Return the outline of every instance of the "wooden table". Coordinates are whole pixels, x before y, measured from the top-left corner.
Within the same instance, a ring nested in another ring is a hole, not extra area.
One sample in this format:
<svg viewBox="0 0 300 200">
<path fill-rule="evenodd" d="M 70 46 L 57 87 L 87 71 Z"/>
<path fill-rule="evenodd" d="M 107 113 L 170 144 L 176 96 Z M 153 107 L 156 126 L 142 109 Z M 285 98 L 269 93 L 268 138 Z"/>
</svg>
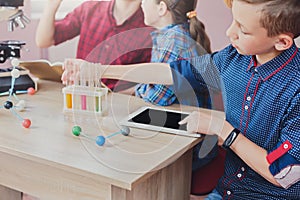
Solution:
<svg viewBox="0 0 300 200">
<path fill-rule="evenodd" d="M 39 81 L 39 91 L 34 95 L 18 95 L 18 98 L 23 99 L 27 102 L 27 109 L 19 115 L 32 120 L 32 126 L 28 129 L 23 128 L 20 121 L 8 110 L 0 109 L 0 186 L 0 199 L 11 200 L 20 199 L 20 191 L 34 195 L 42 199 L 61 200 L 71 199 L 90 200 L 131 200 L 135 199 L 142 200 L 189 200 L 192 155 L 191 148 L 200 140 L 193 138 L 136 129 L 131 129 L 131 136 L 119 135 L 111 138 L 101 147 L 97 146 L 94 141 L 83 138 L 79 138 L 72 135 L 72 128 L 75 124 L 81 126 L 84 133 L 95 137 L 99 135 L 108 135 L 118 130 L 118 120 L 139 107 L 147 104 L 139 98 L 114 93 L 110 95 L 108 114 L 102 117 L 82 117 L 78 115 L 69 116 L 63 115 L 63 99 L 61 91 L 63 86 L 59 83 Z M 0 97 L 1 103 L 8 97 Z M 197 108 L 185 108 L 186 112 Z M 181 109 L 174 105 L 173 109 Z"/>
</svg>

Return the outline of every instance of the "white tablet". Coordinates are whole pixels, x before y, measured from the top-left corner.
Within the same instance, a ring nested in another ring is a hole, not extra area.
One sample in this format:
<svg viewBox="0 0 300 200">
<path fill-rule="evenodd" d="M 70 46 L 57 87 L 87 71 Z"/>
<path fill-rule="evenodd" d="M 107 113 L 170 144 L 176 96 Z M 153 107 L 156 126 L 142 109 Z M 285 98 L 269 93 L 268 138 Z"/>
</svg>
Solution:
<svg viewBox="0 0 300 200">
<path fill-rule="evenodd" d="M 192 137 L 201 137 L 201 134 L 192 133 L 188 133 L 186 129 L 186 124 L 180 125 L 177 123 L 189 115 L 189 113 L 185 112 L 170 110 L 163 107 L 159 108 L 146 107 L 142 107 L 127 116 L 127 117 L 120 121 L 120 124 L 125 126 L 143 129 L 174 134 Z"/>
</svg>

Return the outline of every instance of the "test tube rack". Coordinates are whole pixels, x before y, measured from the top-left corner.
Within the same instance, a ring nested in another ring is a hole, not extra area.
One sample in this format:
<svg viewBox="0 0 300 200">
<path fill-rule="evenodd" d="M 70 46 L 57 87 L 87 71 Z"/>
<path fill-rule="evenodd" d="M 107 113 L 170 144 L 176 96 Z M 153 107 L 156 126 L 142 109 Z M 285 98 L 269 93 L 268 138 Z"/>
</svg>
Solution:
<svg viewBox="0 0 300 200">
<path fill-rule="evenodd" d="M 103 115 L 107 110 L 107 100 L 108 88 L 96 87 L 85 86 L 75 85 L 70 85 L 63 88 L 62 91 L 64 98 L 64 113 L 75 113 Z"/>
</svg>

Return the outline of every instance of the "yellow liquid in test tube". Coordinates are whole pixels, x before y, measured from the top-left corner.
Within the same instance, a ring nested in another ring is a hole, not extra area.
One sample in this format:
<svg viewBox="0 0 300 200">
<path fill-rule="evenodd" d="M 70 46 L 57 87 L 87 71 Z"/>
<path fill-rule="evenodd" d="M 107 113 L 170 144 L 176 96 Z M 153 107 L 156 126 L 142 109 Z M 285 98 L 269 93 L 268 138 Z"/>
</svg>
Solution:
<svg viewBox="0 0 300 200">
<path fill-rule="evenodd" d="M 71 109 L 72 107 L 72 94 L 66 94 L 66 105 L 68 109 Z"/>
</svg>

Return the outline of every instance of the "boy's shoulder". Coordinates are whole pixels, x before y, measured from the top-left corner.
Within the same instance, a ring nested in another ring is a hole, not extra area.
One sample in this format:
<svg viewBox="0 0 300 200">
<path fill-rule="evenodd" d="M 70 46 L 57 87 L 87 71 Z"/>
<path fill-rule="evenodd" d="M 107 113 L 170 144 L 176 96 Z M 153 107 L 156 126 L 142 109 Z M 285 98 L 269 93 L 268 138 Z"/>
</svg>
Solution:
<svg viewBox="0 0 300 200">
<path fill-rule="evenodd" d="M 229 63 L 238 62 L 242 64 L 244 60 L 248 65 L 252 57 L 251 55 L 243 55 L 239 53 L 238 52 L 231 44 L 229 45 L 223 49 L 222 49 L 211 54 L 212 58 L 214 61 L 215 62 L 221 62 L 218 64 L 222 64 L 222 65 L 228 62 Z"/>
</svg>

